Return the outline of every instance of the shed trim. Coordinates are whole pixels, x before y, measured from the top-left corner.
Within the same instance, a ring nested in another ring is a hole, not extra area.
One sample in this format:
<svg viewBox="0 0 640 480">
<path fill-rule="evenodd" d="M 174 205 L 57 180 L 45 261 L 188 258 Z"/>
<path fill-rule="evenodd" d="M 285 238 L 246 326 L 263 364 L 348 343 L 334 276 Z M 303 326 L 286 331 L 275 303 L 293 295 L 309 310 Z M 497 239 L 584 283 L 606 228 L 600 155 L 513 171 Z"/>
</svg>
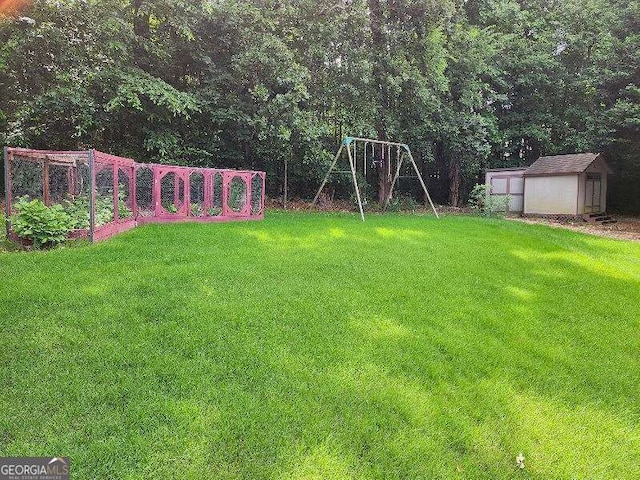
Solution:
<svg viewBox="0 0 640 480">
<path fill-rule="evenodd" d="M 519 171 L 524 171 L 528 169 L 530 167 L 505 167 L 501 168 L 497 168 L 487 169 L 484 171 L 489 172 L 498 172 Z"/>
</svg>

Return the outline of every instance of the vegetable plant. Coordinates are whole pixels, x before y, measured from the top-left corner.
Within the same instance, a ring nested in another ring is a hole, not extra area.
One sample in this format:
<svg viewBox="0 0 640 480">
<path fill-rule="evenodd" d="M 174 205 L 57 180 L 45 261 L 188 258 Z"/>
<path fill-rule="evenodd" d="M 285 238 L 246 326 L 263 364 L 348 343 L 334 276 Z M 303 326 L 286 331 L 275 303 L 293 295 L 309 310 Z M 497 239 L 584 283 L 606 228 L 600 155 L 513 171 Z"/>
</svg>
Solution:
<svg viewBox="0 0 640 480">
<path fill-rule="evenodd" d="M 67 235 L 72 228 L 72 221 L 69 215 L 65 211 L 62 205 L 57 204 L 49 207 L 40 199 L 29 200 L 28 196 L 18 197 L 18 199 L 13 207 L 16 213 L 11 216 L 11 224 L 13 232 L 19 237 L 32 241 L 34 247 L 39 249 L 44 246 L 52 246 L 62 242 L 66 239 Z"/>
<path fill-rule="evenodd" d="M 476 184 L 471 191 L 469 199 L 469 205 L 474 213 L 483 216 L 493 216 L 503 214 L 507 212 L 511 197 L 508 195 L 494 196 L 490 195 L 490 185 L 486 184 Z"/>
<path fill-rule="evenodd" d="M 196 202 L 192 202 L 194 203 L 190 203 L 190 212 L 192 216 L 198 217 L 202 216 L 204 212 L 201 204 Z"/>
<path fill-rule="evenodd" d="M 77 197 L 64 200 L 61 205 L 70 218 L 71 229 L 88 229 L 90 225 L 89 206 L 88 196 L 77 196 Z"/>
<path fill-rule="evenodd" d="M 174 214 L 178 212 L 178 210 L 177 206 L 173 203 L 166 203 L 164 206 L 165 210 L 169 213 Z"/>
</svg>

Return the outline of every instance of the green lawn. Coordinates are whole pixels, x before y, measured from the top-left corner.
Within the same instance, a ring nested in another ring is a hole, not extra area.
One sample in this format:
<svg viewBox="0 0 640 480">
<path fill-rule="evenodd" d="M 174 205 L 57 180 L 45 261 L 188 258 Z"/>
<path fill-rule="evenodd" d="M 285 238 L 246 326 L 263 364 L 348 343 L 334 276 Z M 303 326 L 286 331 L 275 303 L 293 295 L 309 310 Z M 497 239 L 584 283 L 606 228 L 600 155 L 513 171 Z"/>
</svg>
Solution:
<svg viewBox="0 0 640 480">
<path fill-rule="evenodd" d="M 463 217 L 371 216 L 362 224 L 355 215 L 269 213 L 263 223 L 147 225 L 99 244 L 34 253 L 0 253 L 0 456 L 71 456 L 73 479 L 96 478 L 407 478 L 535 478 L 620 479 L 640 476 L 640 244 L 592 237 L 562 230 L 505 221 Z M 516 469 L 515 458 L 521 451 L 526 457 L 526 470 Z"/>
</svg>

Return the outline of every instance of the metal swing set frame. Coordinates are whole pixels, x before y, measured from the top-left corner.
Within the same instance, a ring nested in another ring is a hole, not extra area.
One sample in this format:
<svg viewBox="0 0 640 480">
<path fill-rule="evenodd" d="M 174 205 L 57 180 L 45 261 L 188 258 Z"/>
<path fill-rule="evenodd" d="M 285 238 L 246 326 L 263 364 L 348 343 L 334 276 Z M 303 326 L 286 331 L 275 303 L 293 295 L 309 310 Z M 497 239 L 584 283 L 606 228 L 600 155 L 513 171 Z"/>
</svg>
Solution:
<svg viewBox="0 0 640 480">
<path fill-rule="evenodd" d="M 368 153 L 371 148 L 371 157 L 374 165 L 382 166 L 384 161 L 375 161 L 375 145 L 379 145 L 382 158 L 388 158 L 386 174 L 391 178 L 391 172 L 395 170 L 389 191 L 384 201 L 383 211 L 387 209 L 392 196 L 395 185 L 400 177 L 400 172 L 403 164 L 406 160 L 412 165 L 416 175 L 410 178 L 417 178 L 435 216 L 439 217 L 426 186 L 408 145 L 403 143 L 394 142 L 358 137 L 349 137 L 344 138 L 310 206 L 314 206 L 332 174 L 351 174 L 360 214 L 362 221 L 364 221 L 364 214 L 360 192 L 357 180 L 358 156 L 358 143 L 363 145 L 362 171 L 365 178 L 367 174 Z M 346 149 L 349 165 L 349 170 L 334 170 L 338 161 Z M 395 155 L 395 168 L 391 168 Z"/>
</svg>

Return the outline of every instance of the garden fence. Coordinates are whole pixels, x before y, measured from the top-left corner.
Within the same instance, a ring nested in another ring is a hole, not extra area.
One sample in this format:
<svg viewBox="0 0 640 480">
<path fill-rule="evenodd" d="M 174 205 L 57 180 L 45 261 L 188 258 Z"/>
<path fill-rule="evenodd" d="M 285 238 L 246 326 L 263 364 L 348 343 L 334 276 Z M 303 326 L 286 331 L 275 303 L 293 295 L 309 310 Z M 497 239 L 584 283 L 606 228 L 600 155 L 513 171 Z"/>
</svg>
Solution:
<svg viewBox="0 0 640 480">
<path fill-rule="evenodd" d="M 69 215 L 74 229 L 69 236 L 73 238 L 88 238 L 95 242 L 144 223 L 185 221 L 216 222 L 239 220 L 258 220 L 264 217 L 265 172 L 136 163 L 133 159 L 115 156 L 94 150 L 84 151 L 51 151 L 16 148 L 5 148 L 5 204 L 8 234 L 10 231 L 10 218 L 15 202 L 21 198 L 40 199 L 48 206 L 60 204 Z"/>
</svg>

